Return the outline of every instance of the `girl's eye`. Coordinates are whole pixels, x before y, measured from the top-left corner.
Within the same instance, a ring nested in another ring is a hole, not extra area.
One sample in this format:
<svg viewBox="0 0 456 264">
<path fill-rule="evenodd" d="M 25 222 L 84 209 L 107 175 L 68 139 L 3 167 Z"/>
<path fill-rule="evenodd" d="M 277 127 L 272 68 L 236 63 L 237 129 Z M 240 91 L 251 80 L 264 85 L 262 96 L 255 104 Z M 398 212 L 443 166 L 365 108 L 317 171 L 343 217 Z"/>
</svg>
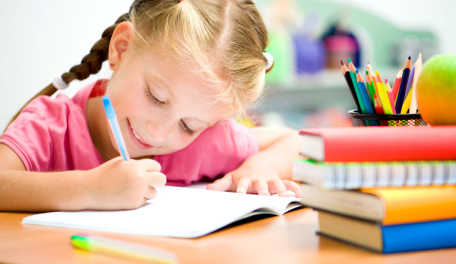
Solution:
<svg viewBox="0 0 456 264">
<path fill-rule="evenodd" d="M 162 101 L 161 101 L 154 96 L 150 90 L 149 87 L 146 87 L 145 92 L 146 92 L 146 96 L 155 104 L 160 105 L 164 105 L 167 103 Z"/>
<path fill-rule="evenodd" d="M 180 124 L 181 127 L 184 131 L 185 132 L 190 135 L 192 135 L 196 132 L 195 131 L 189 128 L 186 123 L 182 120 L 181 119 Z"/>
</svg>

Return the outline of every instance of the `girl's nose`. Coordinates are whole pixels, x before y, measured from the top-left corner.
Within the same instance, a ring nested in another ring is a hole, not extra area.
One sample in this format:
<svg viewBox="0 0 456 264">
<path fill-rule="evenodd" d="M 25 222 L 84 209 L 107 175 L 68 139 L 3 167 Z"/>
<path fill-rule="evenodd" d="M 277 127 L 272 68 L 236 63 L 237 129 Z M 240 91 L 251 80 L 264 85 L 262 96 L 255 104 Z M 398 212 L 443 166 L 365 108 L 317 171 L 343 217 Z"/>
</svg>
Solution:
<svg viewBox="0 0 456 264">
<path fill-rule="evenodd" d="M 172 126 L 172 122 L 168 121 L 162 121 L 158 123 L 155 123 L 151 121 L 146 124 L 149 133 L 153 139 L 155 144 L 165 142 L 171 131 Z"/>
</svg>

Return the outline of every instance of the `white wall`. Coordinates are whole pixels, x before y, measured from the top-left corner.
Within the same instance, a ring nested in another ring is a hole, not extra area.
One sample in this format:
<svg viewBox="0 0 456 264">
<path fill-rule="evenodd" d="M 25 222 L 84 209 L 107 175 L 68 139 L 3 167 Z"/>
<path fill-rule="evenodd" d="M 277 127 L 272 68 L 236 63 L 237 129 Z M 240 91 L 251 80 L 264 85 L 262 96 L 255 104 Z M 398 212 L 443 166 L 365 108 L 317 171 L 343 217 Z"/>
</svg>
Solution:
<svg viewBox="0 0 456 264">
<path fill-rule="evenodd" d="M 127 0 L 67 0 L 63 1 L 55 0 L 0 0 L 0 32 L 1 36 L 0 49 L 0 131 L 5 127 L 10 117 L 33 95 L 51 82 L 54 76 L 68 70 L 72 66 L 78 63 L 87 53 L 106 27 L 110 25 L 122 14 L 128 11 L 131 1 Z M 441 53 L 456 53 L 456 35 L 453 28 L 456 23 L 456 17 L 454 13 L 456 3 L 451 0 L 435 0 L 431 1 L 417 0 L 385 0 L 377 1 L 355 0 L 332 0 L 340 2 L 350 2 L 362 8 L 373 10 L 379 14 L 387 16 L 396 24 L 411 27 L 425 26 L 434 29 L 442 40 Z M 73 82 L 70 94 L 74 93 L 77 88 L 99 77 L 109 77 L 109 71 L 103 71 L 98 75 L 83 83 Z"/>
<path fill-rule="evenodd" d="M 11 117 L 19 108 L 35 94 L 50 83 L 55 75 L 69 70 L 73 65 L 78 64 L 89 51 L 91 47 L 100 37 L 105 28 L 113 24 L 121 14 L 128 12 L 131 1 L 127 0 L 25 0 L 18 1 L 13 0 L 0 0 L 0 30 L 1 34 L 0 51 L 0 128 L 1 132 Z M 96 78 L 92 76 L 90 80 L 82 82 L 73 81 L 69 93 L 73 93 L 82 85 Z M 109 72 L 104 71 L 98 74 L 102 77 L 109 77 Z"/>
<path fill-rule="evenodd" d="M 441 41 L 441 53 L 456 53 L 456 36 L 454 28 L 456 24 L 456 16 L 454 12 L 456 9 L 456 1 L 452 0 L 382 0 L 378 1 L 368 0 L 328 0 L 334 2 L 339 2 L 353 5 L 364 10 L 377 14 L 383 17 L 388 18 L 391 22 L 399 27 L 410 28 L 410 29 L 421 28 L 432 29 L 437 35 Z"/>
</svg>

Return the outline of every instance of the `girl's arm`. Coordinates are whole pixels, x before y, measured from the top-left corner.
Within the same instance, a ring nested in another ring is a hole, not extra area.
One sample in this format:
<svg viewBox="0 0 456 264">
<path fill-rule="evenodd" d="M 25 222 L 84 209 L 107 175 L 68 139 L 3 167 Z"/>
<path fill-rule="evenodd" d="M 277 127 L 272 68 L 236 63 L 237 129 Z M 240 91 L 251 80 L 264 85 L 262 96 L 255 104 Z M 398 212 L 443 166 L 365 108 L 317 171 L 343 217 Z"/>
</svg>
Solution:
<svg viewBox="0 0 456 264">
<path fill-rule="evenodd" d="M 142 206 L 148 199 L 152 199 L 155 195 L 155 187 L 165 185 L 166 178 L 160 171 L 160 165 L 151 159 L 123 161 L 120 157 L 111 160 L 94 169 L 86 171 L 40 172 L 27 172 L 22 162 L 13 150 L 4 144 L 0 144 L 0 192 L 0 211 L 31 211 L 35 212 L 63 210 L 79 210 L 90 209 L 101 210 L 130 209 Z"/>
<path fill-rule="evenodd" d="M 301 139 L 297 131 L 287 128 L 275 128 L 260 127 L 251 129 L 259 141 L 259 153 L 250 157 L 237 169 L 227 174 L 222 178 L 209 185 L 207 189 L 218 190 L 235 191 L 241 193 L 256 193 L 266 195 L 276 193 L 282 196 L 288 196 L 287 190 L 294 192 L 296 196 L 300 196 L 300 190 L 299 185 L 292 181 L 292 164 L 293 160 L 299 157 L 301 146 Z"/>
</svg>

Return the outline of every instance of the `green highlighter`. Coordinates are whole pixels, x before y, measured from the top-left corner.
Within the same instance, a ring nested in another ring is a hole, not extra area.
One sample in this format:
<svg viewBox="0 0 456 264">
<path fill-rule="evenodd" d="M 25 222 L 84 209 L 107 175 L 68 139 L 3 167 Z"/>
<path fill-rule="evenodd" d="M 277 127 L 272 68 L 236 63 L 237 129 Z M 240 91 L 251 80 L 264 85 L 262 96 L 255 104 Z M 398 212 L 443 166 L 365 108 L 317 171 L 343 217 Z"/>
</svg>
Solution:
<svg viewBox="0 0 456 264">
<path fill-rule="evenodd" d="M 154 263 L 167 264 L 172 264 L 177 263 L 177 259 L 174 253 L 154 248 L 148 246 L 131 243 L 113 239 L 97 236 L 85 234 L 76 234 L 71 237 L 71 240 L 74 247 L 84 250 L 94 252 L 134 259 L 146 261 L 150 261 Z"/>
</svg>

